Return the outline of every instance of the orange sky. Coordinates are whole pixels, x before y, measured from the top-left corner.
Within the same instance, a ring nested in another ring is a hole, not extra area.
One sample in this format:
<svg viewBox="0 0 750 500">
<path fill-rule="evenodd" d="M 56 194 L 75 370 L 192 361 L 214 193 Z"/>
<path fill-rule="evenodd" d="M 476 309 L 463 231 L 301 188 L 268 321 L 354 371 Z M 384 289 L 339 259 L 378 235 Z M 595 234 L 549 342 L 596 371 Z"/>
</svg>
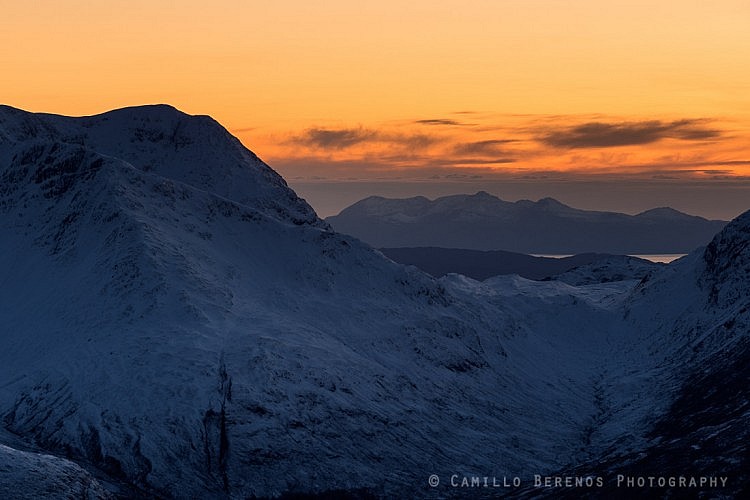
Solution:
<svg viewBox="0 0 750 500">
<path fill-rule="evenodd" d="M 134 104 L 167 102 L 187 112 L 214 116 L 302 191 L 311 183 L 369 181 L 456 183 L 462 180 L 601 179 L 745 182 L 750 173 L 750 4 L 747 0 L 689 1 L 616 0 L 334 1 L 49 1 L 21 2 L 1 0 L 0 98 L 3 103 L 29 110 L 82 115 Z"/>
</svg>

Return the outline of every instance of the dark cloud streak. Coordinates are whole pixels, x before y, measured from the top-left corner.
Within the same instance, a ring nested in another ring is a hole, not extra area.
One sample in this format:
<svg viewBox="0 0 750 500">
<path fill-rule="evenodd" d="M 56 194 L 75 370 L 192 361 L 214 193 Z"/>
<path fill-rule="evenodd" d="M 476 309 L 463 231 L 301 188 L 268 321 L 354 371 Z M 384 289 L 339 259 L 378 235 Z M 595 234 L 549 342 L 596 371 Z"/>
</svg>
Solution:
<svg viewBox="0 0 750 500">
<path fill-rule="evenodd" d="M 669 122 L 653 121 L 610 123 L 602 122 L 592 122 L 547 132 L 536 139 L 545 145 L 560 148 L 576 149 L 581 148 L 601 148 L 648 144 L 669 138 L 690 141 L 701 141 L 719 138 L 722 134 L 720 130 L 704 127 L 704 120 L 690 120 L 686 119 Z"/>
<path fill-rule="evenodd" d="M 508 153 L 502 149 L 503 146 L 510 143 L 517 142 L 516 140 L 512 140 L 487 140 L 456 144 L 454 147 L 454 153 L 458 155 L 505 155 Z"/>
<path fill-rule="evenodd" d="M 373 140 L 378 136 L 378 132 L 361 128 L 334 129 L 311 128 L 306 131 L 303 136 L 297 138 L 297 141 L 309 146 L 323 148 L 340 149 L 344 149 L 360 143 Z"/>
<path fill-rule="evenodd" d="M 424 125 L 433 125 L 454 126 L 461 126 L 466 124 L 464 124 L 455 120 L 447 119 L 423 119 L 414 121 L 414 123 Z"/>
<path fill-rule="evenodd" d="M 359 127 L 360 128 L 346 128 L 336 129 L 314 128 L 307 129 L 302 135 L 293 136 L 289 142 L 303 145 L 312 148 L 341 150 L 354 146 L 367 143 L 383 143 L 415 149 L 425 148 L 439 141 L 437 137 L 427 134 L 407 134 L 391 133 Z"/>
</svg>

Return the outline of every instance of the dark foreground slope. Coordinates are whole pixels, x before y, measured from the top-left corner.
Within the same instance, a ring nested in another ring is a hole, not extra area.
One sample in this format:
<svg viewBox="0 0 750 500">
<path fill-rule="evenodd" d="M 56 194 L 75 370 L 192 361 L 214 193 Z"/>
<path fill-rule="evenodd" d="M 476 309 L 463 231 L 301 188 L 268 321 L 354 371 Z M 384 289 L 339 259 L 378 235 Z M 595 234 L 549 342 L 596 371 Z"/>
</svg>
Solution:
<svg viewBox="0 0 750 500">
<path fill-rule="evenodd" d="M 604 478 L 604 487 L 591 489 L 527 488 L 513 493 L 512 497 L 587 498 L 631 498 L 635 495 L 651 498 L 747 498 L 750 493 L 750 358 L 750 213 L 746 212 L 715 237 L 705 250 L 692 256 L 692 261 L 683 262 L 679 272 L 639 285 L 625 309 L 628 322 L 641 336 L 657 334 L 647 343 L 649 352 L 661 359 L 659 366 L 650 374 L 660 381 L 652 388 L 670 396 L 665 410 L 655 418 L 639 447 L 611 446 L 582 464 L 555 472 L 562 476 L 596 476 Z M 689 486 L 691 481 L 717 483 L 718 487 Z M 629 480 L 636 484 L 635 488 L 626 488 Z"/>
</svg>

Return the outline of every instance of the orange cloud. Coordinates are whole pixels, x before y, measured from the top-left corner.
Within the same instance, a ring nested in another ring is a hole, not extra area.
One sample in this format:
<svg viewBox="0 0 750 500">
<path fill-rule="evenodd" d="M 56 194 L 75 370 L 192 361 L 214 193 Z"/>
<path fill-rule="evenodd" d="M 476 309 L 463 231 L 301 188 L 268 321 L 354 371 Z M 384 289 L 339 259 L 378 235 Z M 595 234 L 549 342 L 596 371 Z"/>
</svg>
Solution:
<svg viewBox="0 0 750 500">
<path fill-rule="evenodd" d="M 746 149 L 740 146 L 745 136 L 732 128 L 731 124 L 717 119 L 625 119 L 600 115 L 591 116 L 539 115 L 476 115 L 476 124 L 469 127 L 454 126 L 439 119 L 416 119 L 381 123 L 373 126 L 339 127 L 314 126 L 300 131 L 283 133 L 285 139 L 268 144 L 268 159 L 284 173 L 286 167 L 297 176 L 304 175 L 301 165 L 315 165 L 315 176 L 326 177 L 402 177 L 447 176 L 482 167 L 482 176 L 495 171 L 500 175 L 540 175 L 545 172 L 592 175 L 638 175 L 644 178 L 654 175 L 667 175 L 703 177 L 710 175 L 744 175 L 750 171 Z M 424 127 L 436 128 L 434 132 L 424 133 Z M 325 164 L 330 166 L 327 174 Z"/>
</svg>

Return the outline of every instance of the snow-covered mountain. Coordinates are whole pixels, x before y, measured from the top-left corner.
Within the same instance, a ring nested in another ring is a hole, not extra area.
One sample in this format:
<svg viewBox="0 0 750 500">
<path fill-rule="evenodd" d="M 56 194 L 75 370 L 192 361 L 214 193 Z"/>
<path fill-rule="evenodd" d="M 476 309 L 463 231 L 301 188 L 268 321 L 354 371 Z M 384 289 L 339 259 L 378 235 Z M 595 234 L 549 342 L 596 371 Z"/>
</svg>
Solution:
<svg viewBox="0 0 750 500">
<path fill-rule="evenodd" d="M 544 279 L 561 281 L 576 286 L 598 283 L 602 283 L 635 279 L 640 280 L 659 272 L 664 264 L 629 256 L 605 255 L 591 261 Z"/>
<path fill-rule="evenodd" d="M 703 254 L 695 254 L 640 281 L 626 280 L 577 286 L 558 281 L 536 282 L 510 275 L 480 283 L 456 274 L 439 280 L 397 264 L 355 239 L 334 232 L 268 167 L 210 118 L 189 116 L 167 106 L 147 106 L 81 118 L 29 114 L 9 107 L 0 108 L 0 418 L 0 483 L 35 496 L 24 470 L 47 470 L 49 481 L 96 498 L 124 491 L 143 496 L 187 498 L 232 498 L 340 491 L 388 497 L 439 497 L 468 495 L 449 484 L 450 475 L 541 475 L 595 462 L 599 457 L 661 449 L 649 433 L 680 404 L 680 387 L 709 366 L 724 369 L 716 356 L 747 338 L 748 215 L 730 224 Z M 735 405 L 748 391 L 740 385 L 719 404 Z M 730 450 L 726 455 L 742 466 L 748 460 Z M 431 473 L 443 479 L 436 488 L 427 483 Z"/>
<path fill-rule="evenodd" d="M 627 496 L 642 495 L 681 498 L 687 497 L 746 498 L 750 493 L 750 345 L 750 212 L 746 212 L 728 225 L 707 247 L 671 264 L 667 272 L 644 279 L 630 294 L 624 305 L 624 329 L 631 332 L 632 340 L 620 347 L 624 360 L 639 355 L 641 363 L 633 363 L 629 376 L 610 386 L 601 398 L 609 421 L 622 423 L 622 415 L 642 413 L 649 422 L 641 444 L 631 438 L 622 438 L 596 457 L 557 472 L 563 475 L 591 474 L 609 478 L 604 487 L 585 496 L 598 498 L 622 495 L 624 490 L 616 488 L 616 477 L 667 477 L 726 478 L 726 486 L 698 493 L 696 489 L 670 485 L 664 488 L 632 487 Z M 519 497 L 581 498 L 580 492 L 557 490 L 540 491 L 527 488 L 516 492 Z M 651 392 L 631 392 L 631 398 L 622 398 L 637 383 Z M 649 400 L 662 402 L 649 406 Z M 651 378 L 647 384 L 641 380 Z"/>
<path fill-rule="evenodd" d="M 15 155 L 15 162 L 24 167 L 47 159 L 68 157 L 71 164 L 60 168 L 73 168 L 73 164 L 84 160 L 80 156 L 91 152 L 124 161 L 141 172 L 149 173 L 205 191 L 237 203 L 253 206 L 255 210 L 270 216 L 298 224 L 320 223 L 312 209 L 291 191 L 284 180 L 209 116 L 188 116 L 165 104 L 117 110 L 97 116 L 78 118 L 41 114 L 31 114 L 6 106 L 0 106 L 0 143 L 4 144 L 2 161 L 7 164 Z M 47 149 L 65 147 L 66 152 Z M 48 169 L 39 175 L 53 175 Z"/>
<path fill-rule="evenodd" d="M 473 195 L 453 195 L 432 200 L 422 197 L 403 199 L 390 199 L 374 196 L 361 200 L 326 220 L 338 231 L 355 236 L 376 247 L 438 247 L 480 250 L 501 250 L 531 254 L 574 254 L 591 252 L 617 254 L 667 254 L 686 253 L 706 244 L 726 223 L 688 215 L 669 208 L 652 209 L 634 216 L 619 213 L 578 210 L 547 197 L 536 202 L 526 200 L 507 202 L 485 192 L 479 192 Z"/>
</svg>

